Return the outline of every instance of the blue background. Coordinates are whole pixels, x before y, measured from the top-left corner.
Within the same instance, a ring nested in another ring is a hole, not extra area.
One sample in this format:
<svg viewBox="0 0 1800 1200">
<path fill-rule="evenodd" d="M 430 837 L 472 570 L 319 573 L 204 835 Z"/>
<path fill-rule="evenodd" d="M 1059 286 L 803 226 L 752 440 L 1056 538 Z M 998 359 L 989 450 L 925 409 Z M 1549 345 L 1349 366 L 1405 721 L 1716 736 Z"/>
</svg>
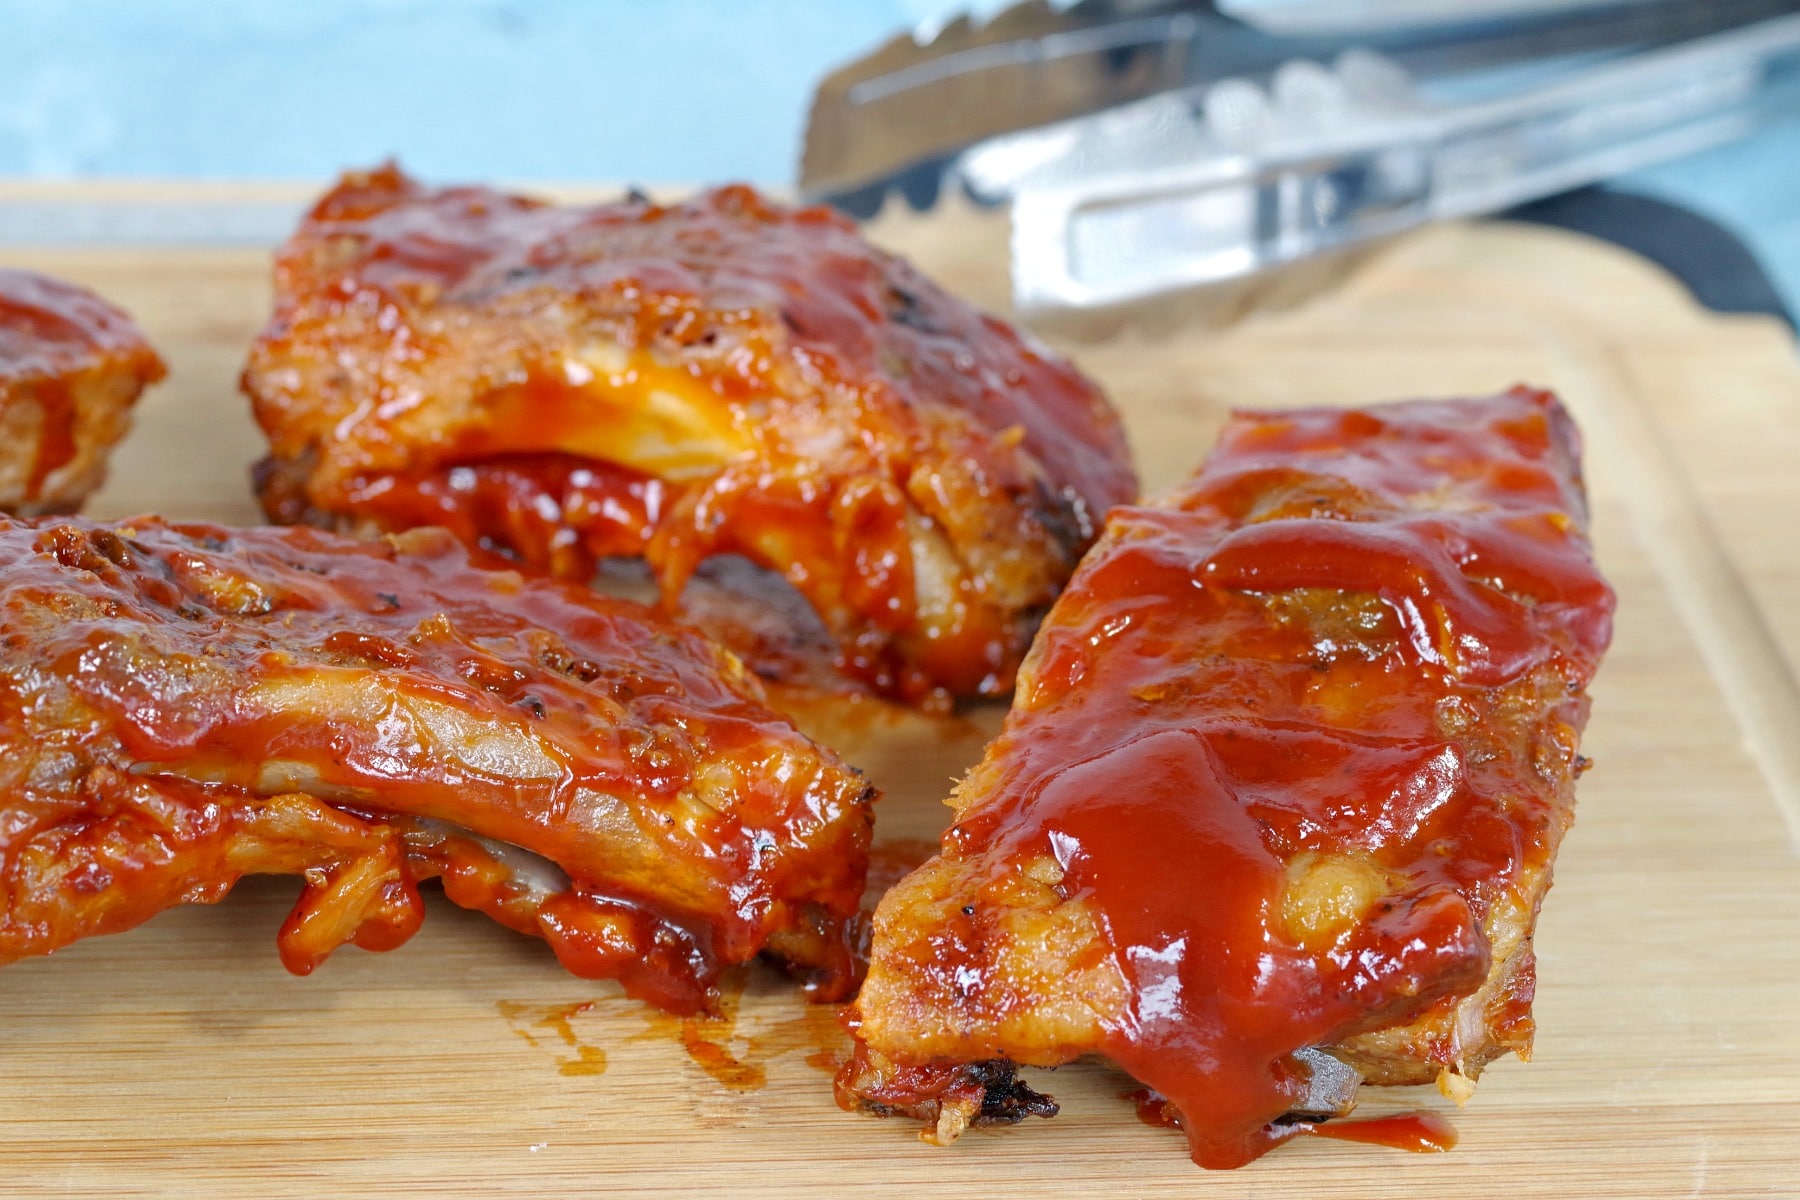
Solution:
<svg viewBox="0 0 1800 1200">
<path fill-rule="evenodd" d="M 101 176 L 327 180 L 340 169 L 398 155 L 412 172 L 437 180 L 596 180 L 671 183 L 744 179 L 773 185 L 792 182 L 810 89 L 821 74 L 904 28 L 967 7 L 950 0 L 354 0 L 0 0 L 0 177 Z M 1681 202 L 1723 221 L 1747 239 L 1790 300 L 1800 308 L 1800 123 L 1789 122 L 1754 139 L 1632 177 L 1625 185 Z"/>
</svg>

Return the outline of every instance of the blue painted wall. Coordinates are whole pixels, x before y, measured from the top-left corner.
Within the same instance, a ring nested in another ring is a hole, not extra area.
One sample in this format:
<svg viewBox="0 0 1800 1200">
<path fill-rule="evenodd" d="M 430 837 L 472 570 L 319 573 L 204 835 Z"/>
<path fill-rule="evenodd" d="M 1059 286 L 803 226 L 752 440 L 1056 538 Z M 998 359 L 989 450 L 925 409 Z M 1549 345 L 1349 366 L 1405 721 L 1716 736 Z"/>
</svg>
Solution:
<svg viewBox="0 0 1800 1200">
<path fill-rule="evenodd" d="M 943 5 L 924 0 L 741 0 L 122 0 L 0 0 L 0 174 L 323 178 L 345 166 L 399 153 L 413 170 L 435 177 L 680 180 L 737 177 L 772 183 L 791 178 L 805 106 L 818 73 Z"/>
<path fill-rule="evenodd" d="M 411 170 L 433 179 L 791 182 L 811 84 L 826 70 L 907 26 L 970 6 L 952 0 L 239 0 L 0 0 L 0 176 L 102 176 L 327 179 L 341 168 L 398 154 Z M 1700 209 L 1747 235 L 1793 301 L 1800 305 L 1800 124 L 1790 123 L 1748 142 L 1636 177 L 1631 184 Z M 973 8 L 994 9 L 1002 0 L 977 0 Z"/>
</svg>

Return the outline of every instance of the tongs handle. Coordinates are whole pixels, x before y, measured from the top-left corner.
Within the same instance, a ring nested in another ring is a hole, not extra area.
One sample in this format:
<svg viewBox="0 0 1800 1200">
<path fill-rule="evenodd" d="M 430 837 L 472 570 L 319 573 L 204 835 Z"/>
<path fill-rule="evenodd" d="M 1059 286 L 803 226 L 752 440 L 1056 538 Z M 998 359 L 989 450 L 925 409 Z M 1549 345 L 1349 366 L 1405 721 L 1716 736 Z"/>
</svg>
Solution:
<svg viewBox="0 0 1800 1200">
<path fill-rule="evenodd" d="M 1413 99 L 1399 70 L 1352 51 L 1330 70 L 1307 62 L 1282 68 L 1268 92 L 1241 79 L 1214 86 L 1203 102 L 1222 152 L 1164 166 L 1098 175 L 1072 183 L 1021 187 L 1012 199 L 1015 301 L 1026 310 L 1102 307 L 1238 276 L 1438 219 L 1491 212 L 1729 140 L 1800 101 L 1800 16 L 1783 17 L 1585 70 L 1568 80 L 1498 100 L 1435 108 Z"/>
</svg>

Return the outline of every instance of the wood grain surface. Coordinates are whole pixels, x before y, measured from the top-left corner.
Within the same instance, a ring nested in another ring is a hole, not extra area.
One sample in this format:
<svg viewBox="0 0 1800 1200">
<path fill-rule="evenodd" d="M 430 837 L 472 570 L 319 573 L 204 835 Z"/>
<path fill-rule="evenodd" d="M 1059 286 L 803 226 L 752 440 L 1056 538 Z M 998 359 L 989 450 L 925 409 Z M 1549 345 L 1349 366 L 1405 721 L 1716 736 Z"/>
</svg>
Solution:
<svg viewBox="0 0 1800 1200">
<path fill-rule="evenodd" d="M 1350 402 L 1495 390 L 1521 380 L 1560 390 L 1586 430 L 1599 555 L 1622 596 L 1615 645 L 1596 685 L 1578 812 L 1540 928 L 1536 1059 L 1496 1064 L 1457 1123 L 1460 1148 L 1435 1157 L 1304 1139 L 1237 1173 L 1208 1175 L 1190 1165 L 1178 1134 L 1142 1126 L 1121 1096 L 1131 1082 L 1102 1064 L 1078 1064 L 1039 1081 L 1064 1104 L 1059 1118 L 930 1148 L 906 1124 L 848 1116 L 833 1106 L 827 1065 L 840 1044 L 829 1010 L 809 1008 L 771 972 L 748 972 L 727 1020 L 681 1023 L 561 972 L 545 948 L 435 898 L 424 932 L 397 952 L 342 951 L 307 980 L 284 974 L 271 944 L 296 883 L 253 879 L 219 907 L 176 910 L 139 929 L 0 970 L 0 1196 L 595 1196 L 604 1195 L 1460 1197 L 1800 1196 L 1800 548 L 1800 362 L 1787 332 L 1770 320 L 1707 316 L 1658 271 L 1613 249 L 1559 231 L 1496 225 L 1436 228 L 1303 278 L 1240 294 L 1230 315 L 1165 311 L 1145 330 L 1067 346 L 1125 410 L 1147 484 L 1161 487 L 1194 467 L 1228 407 Z M 245 470 L 260 448 L 235 377 L 268 301 L 264 252 L 9 248 L 0 260 L 88 282 L 136 313 L 170 361 L 171 379 L 148 397 L 94 512 L 255 521 Z M 887 866 L 913 855 L 941 829 L 948 781 L 977 756 L 996 711 L 938 723 L 863 704 L 812 719 L 886 790 L 878 822 Z M 1004 294 L 1002 225 L 955 212 L 885 220 L 878 233 L 958 289 L 997 307 Z M 1366 1093 L 1364 1112 L 1447 1107 L 1433 1092 Z"/>
</svg>

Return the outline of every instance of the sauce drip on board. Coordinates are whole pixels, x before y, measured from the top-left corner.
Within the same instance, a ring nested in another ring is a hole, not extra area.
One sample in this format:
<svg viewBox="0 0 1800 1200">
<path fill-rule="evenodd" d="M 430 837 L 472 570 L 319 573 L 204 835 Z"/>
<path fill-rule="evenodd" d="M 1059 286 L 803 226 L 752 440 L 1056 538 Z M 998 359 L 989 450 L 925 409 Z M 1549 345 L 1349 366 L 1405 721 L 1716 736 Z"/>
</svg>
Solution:
<svg viewBox="0 0 1800 1200">
<path fill-rule="evenodd" d="M 607 1057 L 602 1048 L 583 1041 L 578 1037 L 573 1024 L 575 1018 L 590 1012 L 596 1007 L 591 1000 L 547 1006 L 515 1001 L 496 1001 L 496 1008 L 515 1033 L 534 1048 L 550 1049 L 556 1059 L 559 1074 L 567 1076 L 593 1076 L 605 1074 Z M 545 1045 L 545 1033 L 554 1034 L 562 1046 L 574 1053 L 563 1053 Z"/>
<path fill-rule="evenodd" d="M 1277 1127 L 1291 1136 L 1317 1136 L 1335 1140 L 1377 1145 L 1418 1153 L 1447 1152 L 1455 1147 L 1458 1138 L 1453 1124 L 1445 1116 L 1422 1110 L 1369 1118 L 1337 1119 L 1319 1122 L 1298 1121 Z M 1151 1089 L 1140 1088 L 1123 1092 L 1120 1098 L 1132 1102 L 1138 1119 L 1144 1124 L 1155 1128 L 1180 1129 L 1180 1115 L 1167 1100 Z"/>
<path fill-rule="evenodd" d="M 1039 633 L 1003 733 L 959 791 L 942 858 L 889 894 L 855 1028 L 868 1029 L 872 988 L 899 1012 L 914 1004 L 943 1027 L 964 1013 L 963 1044 L 1039 1066 L 1098 1051 L 1168 1099 L 1202 1166 L 1239 1166 L 1295 1134 L 1282 1118 L 1317 1110 L 1313 1074 L 1301 1053 L 1416 1022 L 1420 1071 L 1479 1069 L 1453 1015 L 1471 997 L 1494 1053 L 1529 1046 L 1531 979 L 1528 927 L 1568 814 L 1587 685 L 1609 638 L 1612 597 L 1588 553 L 1574 428 L 1552 396 L 1522 389 L 1486 400 L 1237 415 L 1201 472 L 1160 502 L 1120 509 Z M 1124 1001 L 1105 1010 L 1092 1043 L 1008 1044 L 1041 999 L 1017 991 L 1018 967 L 992 972 L 1019 879 L 1053 887 L 1056 902 L 1097 914 L 1108 963 L 1087 978 L 1122 980 Z M 865 1056 L 864 1098 L 903 1107 L 956 1076 L 886 1031 Z M 1514 940 L 1497 953 L 1495 930 Z"/>
<path fill-rule="evenodd" d="M 1418 1153 L 1441 1153 L 1453 1149 L 1458 1141 L 1455 1128 L 1447 1118 L 1431 1112 L 1417 1111 L 1383 1117 L 1301 1124 L 1299 1128 L 1307 1135 L 1337 1140 L 1376 1145 Z"/>
<path fill-rule="evenodd" d="M 671 1037 L 679 1043 L 691 1061 L 718 1084 L 730 1091 L 755 1091 L 767 1084 L 766 1060 L 775 1054 L 769 1035 L 741 1030 L 739 1020 L 743 997 L 751 976 L 747 969 L 736 968 L 721 975 L 718 999 L 710 1013 L 678 1015 L 645 1011 L 640 1014 L 650 1027 L 649 1038 Z"/>
</svg>

